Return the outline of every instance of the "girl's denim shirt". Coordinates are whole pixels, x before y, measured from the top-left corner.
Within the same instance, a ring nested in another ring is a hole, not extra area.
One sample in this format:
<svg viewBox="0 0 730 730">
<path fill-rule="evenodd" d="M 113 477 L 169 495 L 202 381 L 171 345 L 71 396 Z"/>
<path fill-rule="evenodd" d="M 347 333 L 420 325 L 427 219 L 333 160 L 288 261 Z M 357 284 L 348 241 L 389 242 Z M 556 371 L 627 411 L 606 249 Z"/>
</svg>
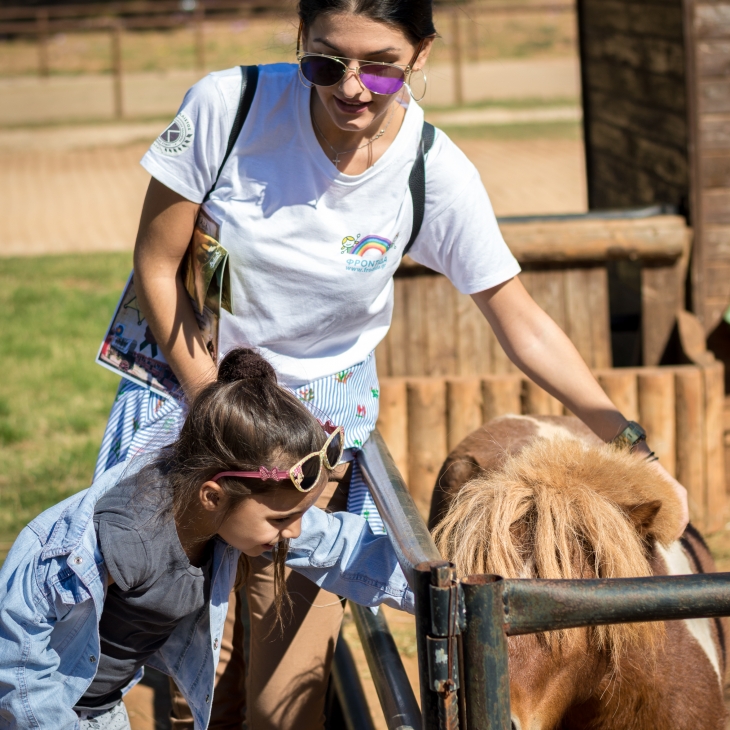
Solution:
<svg viewBox="0 0 730 730">
<path fill-rule="evenodd" d="M 142 458 L 112 468 L 90 487 L 42 513 L 21 532 L 0 571 L 0 728 L 77 729 L 80 723 L 73 709 L 94 678 L 100 650 L 99 624 L 105 596 L 106 571 L 93 524 L 94 505 L 108 489 L 143 464 Z M 304 514 L 301 537 L 291 541 L 287 564 L 322 587 L 362 605 L 374 606 L 384 603 L 413 613 L 413 597 L 387 537 L 373 535 L 364 519 L 349 513 L 328 514 L 314 507 Z M 208 727 L 215 675 L 229 595 L 234 583 L 239 552 L 216 537 L 213 556 L 210 601 L 202 610 L 185 618 L 147 664 L 173 677 L 191 707 L 196 730 Z M 129 684 L 125 692 L 140 680 L 141 672 Z"/>
</svg>

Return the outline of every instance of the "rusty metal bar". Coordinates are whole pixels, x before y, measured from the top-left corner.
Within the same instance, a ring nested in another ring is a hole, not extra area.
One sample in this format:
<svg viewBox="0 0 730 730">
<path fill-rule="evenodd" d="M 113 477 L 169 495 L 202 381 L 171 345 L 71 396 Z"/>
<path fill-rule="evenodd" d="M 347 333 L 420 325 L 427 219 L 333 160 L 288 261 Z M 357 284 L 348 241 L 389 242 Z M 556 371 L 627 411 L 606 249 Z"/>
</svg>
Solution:
<svg viewBox="0 0 730 730">
<path fill-rule="evenodd" d="M 465 578 L 462 582 L 466 616 L 466 626 L 463 639 L 464 661 L 464 676 L 462 680 L 462 691 L 465 695 L 468 730 L 510 730 L 511 724 L 507 643 L 504 629 L 504 614 L 503 591 L 505 582 L 497 576 L 478 575 Z"/>
<path fill-rule="evenodd" d="M 429 665 L 428 657 L 429 653 L 428 639 L 432 628 L 431 601 L 432 568 L 448 567 L 449 563 L 443 560 L 426 562 L 416 565 L 414 571 L 414 583 L 413 587 L 415 599 L 416 636 L 419 672 L 419 685 L 421 701 L 421 714 L 422 722 L 421 726 L 423 730 L 444 730 L 439 721 L 439 698 L 436 692 L 431 691 Z"/>
<path fill-rule="evenodd" d="M 371 715 L 353 656 L 344 636 L 340 635 L 335 650 L 332 669 L 332 679 L 344 717 L 347 730 L 376 730 Z"/>
<path fill-rule="evenodd" d="M 368 608 L 351 603 L 350 606 L 386 722 L 388 730 L 417 730 L 421 724 L 421 712 L 401 659 L 382 610 L 376 615 Z"/>
<path fill-rule="evenodd" d="M 586 626 L 648 621 L 670 620 L 726 616 L 730 615 L 730 572 L 698 575 L 599 580 L 504 580 L 505 630 L 508 635 L 515 635 Z"/>
<path fill-rule="evenodd" d="M 358 464 L 385 525 L 399 562 L 409 583 L 413 587 L 415 566 L 421 563 L 442 560 L 433 540 L 379 432 L 375 430 L 365 443 L 358 455 Z"/>
</svg>

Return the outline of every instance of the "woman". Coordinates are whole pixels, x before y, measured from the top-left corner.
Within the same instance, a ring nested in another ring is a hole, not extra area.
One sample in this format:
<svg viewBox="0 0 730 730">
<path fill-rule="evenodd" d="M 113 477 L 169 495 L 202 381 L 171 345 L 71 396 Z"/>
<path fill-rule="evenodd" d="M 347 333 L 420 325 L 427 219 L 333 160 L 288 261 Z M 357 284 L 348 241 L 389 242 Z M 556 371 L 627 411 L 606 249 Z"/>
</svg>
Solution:
<svg viewBox="0 0 730 730">
<path fill-rule="evenodd" d="M 379 527 L 357 469 L 353 447 L 363 444 L 377 420 L 377 380 L 373 351 L 389 328 L 393 299 L 393 276 L 412 229 L 413 207 L 408 182 L 421 140 L 423 112 L 409 95 L 409 82 L 422 73 L 435 37 L 430 0 L 300 0 L 300 65 L 261 66 L 257 91 L 246 122 L 204 210 L 220 225 L 222 245 L 230 252 L 232 314 L 222 312 L 219 351 L 242 345 L 258 348 L 276 368 L 280 381 L 345 427 L 349 461 L 338 470 L 317 505 L 335 510 L 349 508 L 368 512 L 374 528 Z M 603 392 L 567 337 L 528 295 L 517 276 L 520 269 L 503 240 L 477 170 L 445 135 L 438 130 L 425 162 L 426 192 L 424 221 L 410 253 L 414 260 L 448 276 L 459 290 L 472 296 L 513 362 L 608 442 L 623 432 L 628 423 Z M 145 201 L 135 251 L 135 281 L 141 306 L 154 336 L 190 398 L 215 377 L 216 363 L 210 358 L 178 272 L 202 202 L 216 177 L 240 95 L 240 71 L 234 69 L 210 75 L 188 91 L 170 135 L 164 133 L 141 161 L 153 177 Z M 247 589 L 252 622 L 248 720 L 250 728 L 322 728 L 325 686 L 343 609 L 336 597 L 316 590 L 304 580 L 297 584 L 294 617 L 281 640 L 271 633 L 272 584 L 266 563 L 256 564 Z M 100 471 L 144 443 L 146 430 L 175 427 L 182 407 L 138 388 L 122 385 L 100 457 Z M 135 428 L 120 426 L 135 419 Z"/>
</svg>

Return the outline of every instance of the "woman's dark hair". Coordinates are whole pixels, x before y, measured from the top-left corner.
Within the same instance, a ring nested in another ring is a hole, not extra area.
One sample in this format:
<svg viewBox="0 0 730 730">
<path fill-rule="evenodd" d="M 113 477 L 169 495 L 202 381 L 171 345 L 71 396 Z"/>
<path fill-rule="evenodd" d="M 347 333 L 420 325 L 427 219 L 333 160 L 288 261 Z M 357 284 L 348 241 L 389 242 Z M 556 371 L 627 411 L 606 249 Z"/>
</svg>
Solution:
<svg viewBox="0 0 730 730">
<path fill-rule="evenodd" d="M 375 21 L 399 28 L 409 39 L 415 45 L 427 38 L 434 36 L 436 32 L 433 21 L 432 0 L 299 0 L 298 15 L 306 30 L 320 15 L 346 12 L 363 15 Z"/>
<path fill-rule="evenodd" d="M 196 499 L 201 485 L 221 471 L 256 471 L 261 467 L 287 469 L 309 454 L 322 448 L 327 436 L 318 421 L 291 392 L 278 385 L 274 368 L 254 350 L 240 348 L 232 351 L 220 363 L 217 380 L 203 389 L 193 401 L 179 436 L 175 442 L 164 448 L 152 466 L 164 475 L 165 486 L 172 489 L 172 512 L 178 519 Z M 222 478 L 217 481 L 229 500 L 224 520 L 246 497 L 280 489 L 295 489 L 290 479 L 277 482 L 257 479 Z M 279 616 L 283 601 L 289 601 L 285 583 L 284 572 L 288 543 L 284 540 L 274 552 L 275 582 L 275 606 Z M 244 560 L 242 565 L 244 581 L 248 572 L 248 563 Z"/>
</svg>

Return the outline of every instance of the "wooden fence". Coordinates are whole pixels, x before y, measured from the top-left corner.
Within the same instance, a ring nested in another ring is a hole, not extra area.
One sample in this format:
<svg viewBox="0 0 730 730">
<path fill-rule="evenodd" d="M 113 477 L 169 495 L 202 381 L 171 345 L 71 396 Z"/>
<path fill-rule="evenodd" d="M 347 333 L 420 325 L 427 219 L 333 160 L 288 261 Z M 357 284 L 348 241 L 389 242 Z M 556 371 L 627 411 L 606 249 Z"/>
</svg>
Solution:
<svg viewBox="0 0 730 730">
<path fill-rule="evenodd" d="M 698 528 L 709 532 L 723 529 L 727 516 L 723 435 L 724 369 L 720 362 L 706 366 L 683 366 L 607 369 L 595 371 L 601 385 L 624 415 L 641 423 L 648 431 L 648 441 L 664 466 L 688 489 L 691 519 Z M 427 516 L 432 492 L 441 465 L 448 453 L 467 435 L 490 419 L 507 414 L 542 415 L 561 415 L 565 411 L 560 403 L 521 374 L 464 377 L 420 377 L 382 378 L 381 383 L 379 428 L 422 513 Z"/>
</svg>

